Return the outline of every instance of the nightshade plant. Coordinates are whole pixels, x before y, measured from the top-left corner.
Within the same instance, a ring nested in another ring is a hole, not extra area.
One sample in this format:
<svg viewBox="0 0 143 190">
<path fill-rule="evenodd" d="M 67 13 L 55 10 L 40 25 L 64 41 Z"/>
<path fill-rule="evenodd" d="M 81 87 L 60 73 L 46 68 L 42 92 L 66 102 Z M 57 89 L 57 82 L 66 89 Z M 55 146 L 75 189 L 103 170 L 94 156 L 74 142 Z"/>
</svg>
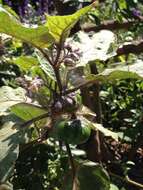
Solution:
<svg viewBox="0 0 143 190">
<path fill-rule="evenodd" d="M 95 60 L 99 59 L 103 61 L 115 55 L 113 54 L 106 54 L 111 42 L 113 42 L 114 36 L 112 32 L 104 31 L 103 34 L 109 34 L 107 45 L 97 40 L 100 34 L 96 34 L 91 37 L 81 32 L 82 40 L 77 35 L 74 42 L 68 38 L 71 30 L 78 20 L 94 7 L 95 3 L 81 9 L 72 15 L 62 16 L 46 16 L 46 24 L 33 28 L 27 27 L 21 24 L 16 14 L 11 9 L 0 7 L 0 32 L 11 36 L 32 45 L 35 49 L 34 57 L 26 56 L 21 56 L 16 59 L 9 60 L 18 66 L 25 75 L 20 82 L 24 88 L 20 87 L 16 89 L 4 86 L 0 90 L 0 114 L 1 118 L 0 139 L 0 179 L 1 183 L 5 183 L 13 171 L 13 164 L 16 160 L 19 152 L 19 144 L 26 143 L 33 139 L 32 143 L 45 143 L 49 137 L 60 142 L 61 149 L 65 145 L 69 158 L 70 167 L 68 175 L 72 178 L 65 183 L 63 189 L 70 190 L 83 189 L 94 189 L 96 185 L 100 185 L 98 189 L 107 190 L 112 188 L 109 177 L 101 165 L 91 162 L 74 159 L 70 146 L 84 143 L 93 135 L 101 134 L 106 136 L 110 136 L 118 141 L 118 134 L 104 128 L 98 115 L 97 121 L 95 122 L 96 115 L 81 104 L 81 97 L 79 90 L 86 87 L 100 82 L 113 81 L 116 79 L 123 79 L 130 78 L 141 79 L 142 75 L 138 72 L 137 68 L 139 64 L 132 65 L 130 69 L 126 66 L 103 70 L 101 73 L 90 74 L 89 64 L 97 66 Z M 99 43 L 104 50 L 102 56 L 98 47 Z M 86 42 L 91 42 L 89 52 L 84 50 L 88 50 Z M 35 130 L 34 134 L 30 139 L 32 126 Z M 25 77 L 30 74 L 32 79 Z M 90 134 L 94 131 L 97 133 Z M 73 48 L 71 45 L 73 42 Z"/>
</svg>

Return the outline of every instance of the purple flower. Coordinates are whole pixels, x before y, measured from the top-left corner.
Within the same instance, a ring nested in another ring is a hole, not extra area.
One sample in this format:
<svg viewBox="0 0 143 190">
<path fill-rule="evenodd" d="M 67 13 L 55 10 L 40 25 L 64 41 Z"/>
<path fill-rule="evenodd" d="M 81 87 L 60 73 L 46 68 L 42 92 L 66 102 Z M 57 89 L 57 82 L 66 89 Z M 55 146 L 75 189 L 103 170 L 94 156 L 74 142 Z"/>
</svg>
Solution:
<svg viewBox="0 0 143 190">
<path fill-rule="evenodd" d="M 22 19 L 24 15 L 24 13 L 22 9 L 20 5 L 18 8 L 18 14 L 19 14 Z"/>
<path fill-rule="evenodd" d="M 39 0 L 37 4 L 38 8 L 37 12 L 39 16 L 43 14 L 43 9 L 42 4 L 43 6 L 42 1 L 43 0 Z"/>
<path fill-rule="evenodd" d="M 9 0 L 5 0 L 5 2 L 8 6 L 12 6 L 12 2 Z"/>
<path fill-rule="evenodd" d="M 44 82 L 41 78 L 37 77 L 35 77 L 31 82 L 29 88 L 29 90 L 36 91 L 38 91 L 40 87 L 44 84 Z"/>
<path fill-rule="evenodd" d="M 133 15 L 138 17 L 141 16 L 141 11 L 135 8 L 132 10 Z"/>
</svg>

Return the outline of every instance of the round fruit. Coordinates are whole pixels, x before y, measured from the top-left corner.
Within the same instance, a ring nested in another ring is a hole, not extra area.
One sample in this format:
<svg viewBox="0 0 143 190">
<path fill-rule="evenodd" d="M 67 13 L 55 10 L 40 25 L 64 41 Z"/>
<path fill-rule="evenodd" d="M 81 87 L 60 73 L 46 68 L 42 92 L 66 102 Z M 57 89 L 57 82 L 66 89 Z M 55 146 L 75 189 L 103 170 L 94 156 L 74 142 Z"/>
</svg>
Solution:
<svg viewBox="0 0 143 190">
<path fill-rule="evenodd" d="M 87 141 L 89 137 L 91 132 L 91 127 L 90 129 L 89 124 L 84 121 L 77 119 L 76 119 L 69 121 L 65 120 L 57 121 L 54 126 L 53 133 L 53 137 L 57 138 L 56 139 L 64 141 L 69 144 L 75 144 L 73 145 L 80 144 L 81 144 Z"/>
</svg>

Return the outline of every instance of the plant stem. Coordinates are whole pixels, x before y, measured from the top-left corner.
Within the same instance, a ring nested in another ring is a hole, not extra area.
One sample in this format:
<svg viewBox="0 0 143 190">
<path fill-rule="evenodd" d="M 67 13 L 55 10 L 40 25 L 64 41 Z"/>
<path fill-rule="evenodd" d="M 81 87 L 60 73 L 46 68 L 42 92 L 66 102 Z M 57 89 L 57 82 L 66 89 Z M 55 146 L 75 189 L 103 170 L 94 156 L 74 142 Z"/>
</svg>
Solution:
<svg viewBox="0 0 143 190">
<path fill-rule="evenodd" d="M 45 49 L 39 48 L 38 47 L 39 50 L 44 56 L 52 67 L 54 71 L 57 82 L 60 92 L 61 94 L 62 92 L 62 88 L 63 90 L 62 86 L 61 77 L 60 76 L 58 63 L 58 59 L 59 59 L 62 47 L 59 45 L 57 51 L 57 55 L 55 60 L 53 63 L 52 61 L 44 50 Z"/>
<path fill-rule="evenodd" d="M 60 39 L 60 43 L 61 44 L 57 45 L 57 53 L 56 58 L 54 62 L 54 66 L 57 67 L 59 67 L 59 60 L 61 53 L 62 47 L 62 43 Z"/>
<path fill-rule="evenodd" d="M 71 151 L 69 144 L 66 143 L 65 145 L 66 145 L 67 152 L 69 157 L 70 163 L 72 169 L 73 181 L 75 178 L 76 174 L 76 170 L 73 157 Z"/>
<path fill-rule="evenodd" d="M 63 89 L 60 75 L 59 70 L 59 68 L 57 68 L 53 67 L 55 74 L 56 79 L 60 92 L 61 95 Z"/>
</svg>

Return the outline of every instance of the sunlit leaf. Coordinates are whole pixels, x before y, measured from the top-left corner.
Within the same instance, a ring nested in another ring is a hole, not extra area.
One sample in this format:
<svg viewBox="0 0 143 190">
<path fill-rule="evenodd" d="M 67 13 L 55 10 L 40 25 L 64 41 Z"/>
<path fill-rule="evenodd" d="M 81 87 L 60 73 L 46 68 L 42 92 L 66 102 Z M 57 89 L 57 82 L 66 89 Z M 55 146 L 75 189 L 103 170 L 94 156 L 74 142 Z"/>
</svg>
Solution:
<svg viewBox="0 0 143 190">
<path fill-rule="evenodd" d="M 4 117 L 2 126 L 0 126 L 0 183 L 3 182 L 5 182 L 10 176 L 13 172 L 15 162 L 18 156 L 19 150 L 19 145 L 20 143 L 29 142 L 27 141 L 28 139 L 26 134 L 26 130 L 19 130 L 15 128 L 12 128 L 15 123 L 18 122 L 17 118 L 15 118 L 9 115 L 8 115 Z"/>
<path fill-rule="evenodd" d="M 39 51 L 38 53 L 37 51 L 36 55 L 38 60 L 40 64 L 41 69 L 42 69 L 47 76 L 52 80 L 56 81 L 56 79 L 54 71 L 52 67 L 48 62 Z"/>
<path fill-rule="evenodd" d="M 11 106 L 11 112 L 15 114 L 18 117 L 26 121 L 39 116 L 45 113 L 47 113 L 47 110 L 43 109 L 42 108 L 35 105 L 24 103 L 21 103 Z"/>
<path fill-rule="evenodd" d="M 41 66 L 36 68 L 35 66 L 35 72 L 37 69 L 37 73 L 38 71 L 41 76 L 42 73 L 42 77 L 45 82 L 49 88 L 50 89 L 55 90 L 57 87 L 57 83 L 54 71 L 52 67 L 48 62 L 42 55 L 40 52 L 37 52 L 36 55 L 38 60 L 40 64 L 40 65 Z"/>
<path fill-rule="evenodd" d="M 142 79 L 143 77 L 143 63 L 142 61 L 138 61 L 138 62 L 132 65 L 123 66 L 119 66 L 118 68 L 118 66 L 112 69 L 106 69 L 101 73 L 97 75 L 91 75 L 87 76 L 87 80 L 99 81 L 104 82 L 109 82 L 107 81 L 113 82 L 117 80 L 115 79 L 130 79 L 128 78 L 137 79 Z"/>
<path fill-rule="evenodd" d="M 18 154 L 18 144 L 17 142 L 18 138 L 16 129 L 12 129 L 13 123 L 11 122 L 7 123 L 0 129 L 0 181 L 5 181 L 7 178 L 11 173 L 14 166 L 14 163 L 17 158 Z"/>
<path fill-rule="evenodd" d="M 28 43 L 32 44 L 33 46 L 41 48 L 48 47 L 48 45 L 49 45 L 54 42 L 53 38 L 49 33 L 48 28 L 44 26 L 40 26 L 35 28 L 30 28 L 23 25 L 17 20 L 17 18 L 12 15 L 10 11 L 7 10 L 2 7 L 0 7 L 0 32 L 12 36 L 21 40 Z"/>
<path fill-rule="evenodd" d="M 69 33 L 72 28 L 80 18 L 82 16 L 86 14 L 93 6 L 93 4 L 90 5 L 85 7 L 79 10 L 75 13 L 71 15 L 63 16 L 47 16 L 47 21 L 45 25 L 49 29 L 49 33 L 53 36 L 56 41 L 56 42 L 60 42 L 61 38 L 62 38 L 63 41 L 68 37 Z"/>
<path fill-rule="evenodd" d="M 3 115 L 7 110 L 11 106 L 20 102 L 22 102 L 26 101 L 26 95 L 25 97 L 26 91 L 24 89 L 19 87 L 19 88 L 14 89 L 10 87 L 6 86 L 4 86 L 0 88 L 0 115 Z"/>
</svg>

